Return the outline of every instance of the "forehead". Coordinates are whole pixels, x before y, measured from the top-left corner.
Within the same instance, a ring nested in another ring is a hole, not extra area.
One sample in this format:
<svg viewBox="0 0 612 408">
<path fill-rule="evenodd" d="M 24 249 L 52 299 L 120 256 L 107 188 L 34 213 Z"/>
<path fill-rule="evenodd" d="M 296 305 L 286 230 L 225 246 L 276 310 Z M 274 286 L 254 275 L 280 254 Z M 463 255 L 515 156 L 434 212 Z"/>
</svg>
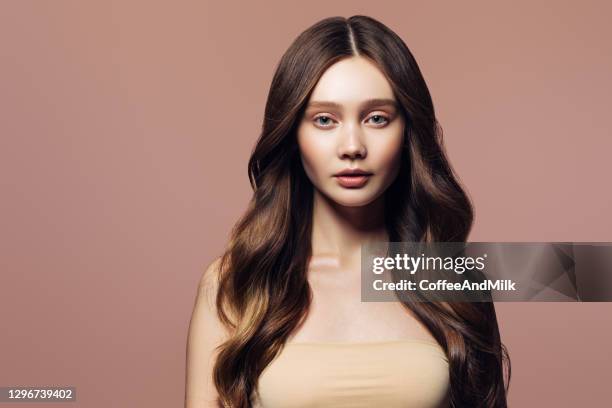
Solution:
<svg viewBox="0 0 612 408">
<path fill-rule="evenodd" d="M 310 100 L 317 101 L 323 100 L 349 104 L 356 103 L 363 100 L 377 98 L 384 98 L 395 99 L 393 91 L 389 83 L 384 75 L 375 63 L 368 59 L 363 57 L 351 57 L 338 61 L 327 69 L 320 78 L 311 95 Z"/>
</svg>

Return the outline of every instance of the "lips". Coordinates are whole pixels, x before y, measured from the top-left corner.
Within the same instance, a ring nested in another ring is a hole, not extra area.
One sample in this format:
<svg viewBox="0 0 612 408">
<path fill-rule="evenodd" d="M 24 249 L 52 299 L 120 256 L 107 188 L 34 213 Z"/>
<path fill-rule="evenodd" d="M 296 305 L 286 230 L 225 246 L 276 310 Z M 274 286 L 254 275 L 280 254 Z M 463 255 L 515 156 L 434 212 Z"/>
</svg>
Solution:
<svg viewBox="0 0 612 408">
<path fill-rule="evenodd" d="M 372 174 L 372 173 L 359 169 L 346 169 L 334 175 L 337 181 L 342 187 L 349 188 L 359 188 L 365 185 L 368 181 Z"/>
</svg>

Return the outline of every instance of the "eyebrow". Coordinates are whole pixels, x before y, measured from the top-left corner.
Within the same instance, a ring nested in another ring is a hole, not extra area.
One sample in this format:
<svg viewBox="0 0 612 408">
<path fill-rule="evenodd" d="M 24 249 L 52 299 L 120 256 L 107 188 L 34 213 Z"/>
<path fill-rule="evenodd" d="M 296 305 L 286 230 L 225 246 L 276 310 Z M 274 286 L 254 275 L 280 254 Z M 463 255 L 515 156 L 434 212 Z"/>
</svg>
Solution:
<svg viewBox="0 0 612 408">
<path fill-rule="evenodd" d="M 377 98 L 375 99 L 371 99 L 364 101 L 361 105 L 362 109 L 375 107 L 376 106 L 392 106 L 397 109 L 398 105 L 396 101 L 392 99 L 384 98 Z M 342 105 L 338 103 L 329 101 L 312 101 L 308 103 L 307 108 L 322 107 L 329 107 L 338 109 L 342 109 Z"/>
</svg>

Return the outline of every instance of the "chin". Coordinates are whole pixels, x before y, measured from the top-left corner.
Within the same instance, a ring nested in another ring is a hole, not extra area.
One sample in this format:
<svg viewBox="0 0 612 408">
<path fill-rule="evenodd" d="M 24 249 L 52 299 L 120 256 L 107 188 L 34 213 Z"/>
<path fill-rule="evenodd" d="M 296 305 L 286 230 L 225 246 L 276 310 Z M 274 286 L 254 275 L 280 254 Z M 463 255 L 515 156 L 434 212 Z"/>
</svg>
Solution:
<svg viewBox="0 0 612 408">
<path fill-rule="evenodd" d="M 335 194 L 330 196 L 331 200 L 335 202 L 336 204 L 347 207 L 362 207 L 367 205 L 373 202 L 377 197 L 371 194 L 367 194 L 363 191 L 356 190 L 350 191 L 345 191 L 339 194 Z"/>
</svg>

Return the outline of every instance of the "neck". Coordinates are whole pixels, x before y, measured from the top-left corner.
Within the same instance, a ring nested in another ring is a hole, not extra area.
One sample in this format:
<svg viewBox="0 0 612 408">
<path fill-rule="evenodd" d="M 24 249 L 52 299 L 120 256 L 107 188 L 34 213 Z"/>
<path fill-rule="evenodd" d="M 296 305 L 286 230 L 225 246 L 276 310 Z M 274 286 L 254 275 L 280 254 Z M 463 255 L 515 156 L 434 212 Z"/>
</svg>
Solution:
<svg viewBox="0 0 612 408">
<path fill-rule="evenodd" d="M 388 234 L 385 227 L 384 206 L 384 194 L 374 201 L 364 206 L 356 207 L 348 207 L 337 204 L 315 190 L 313 200 L 312 251 L 313 258 L 318 257 L 333 258 L 342 266 L 354 265 L 360 262 L 360 249 L 362 244 L 375 241 L 388 241 Z"/>
</svg>

